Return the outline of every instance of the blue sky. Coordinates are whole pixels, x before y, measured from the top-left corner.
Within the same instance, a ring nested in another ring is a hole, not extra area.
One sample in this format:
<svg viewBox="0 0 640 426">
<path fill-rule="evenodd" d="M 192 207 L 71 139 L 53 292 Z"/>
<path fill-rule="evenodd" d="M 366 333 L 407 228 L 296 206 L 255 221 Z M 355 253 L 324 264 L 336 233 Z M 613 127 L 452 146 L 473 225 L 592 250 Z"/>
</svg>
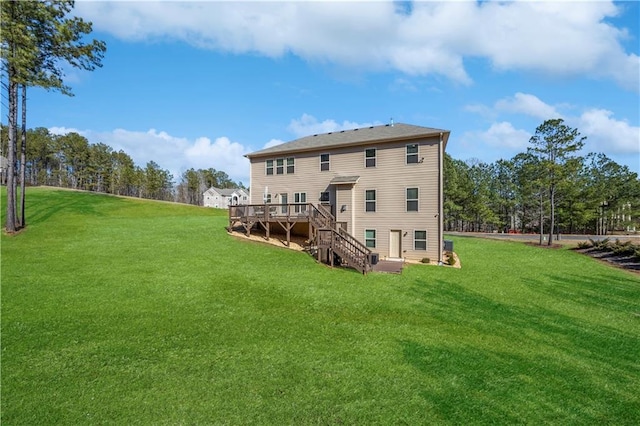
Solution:
<svg viewBox="0 0 640 426">
<path fill-rule="evenodd" d="M 92 143 L 104 142 L 116 150 L 123 149 L 142 167 L 152 160 L 178 177 L 186 168 L 213 168 L 227 172 L 234 180 L 249 184 L 249 165 L 243 154 L 311 134 L 396 121 L 451 130 L 447 151 L 455 159 L 491 162 L 525 151 L 536 127 L 546 119 L 559 117 L 587 137 L 585 152 L 600 152 L 640 173 L 640 33 L 640 8 L 638 2 L 476 2 L 466 1 L 444 2 L 269 2 L 221 1 L 168 2 L 156 1 L 101 2 L 77 1 L 74 13 L 94 23 L 93 36 L 108 43 L 103 68 L 90 73 L 66 69 L 66 80 L 75 93 L 74 98 L 33 88 L 29 95 L 28 127 L 47 127 L 54 133 L 80 132 Z"/>
</svg>

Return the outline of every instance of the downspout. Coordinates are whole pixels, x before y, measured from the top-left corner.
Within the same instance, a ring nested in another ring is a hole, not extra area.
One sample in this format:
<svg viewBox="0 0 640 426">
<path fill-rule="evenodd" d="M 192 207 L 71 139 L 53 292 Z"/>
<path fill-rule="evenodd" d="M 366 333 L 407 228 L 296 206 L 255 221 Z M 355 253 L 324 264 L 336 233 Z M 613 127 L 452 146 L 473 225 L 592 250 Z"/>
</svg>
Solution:
<svg viewBox="0 0 640 426">
<path fill-rule="evenodd" d="M 443 246 L 444 242 L 443 225 L 443 159 L 444 153 L 443 134 L 441 131 L 440 135 L 438 155 L 439 155 L 439 192 L 438 221 L 437 219 L 438 227 L 438 264 L 441 265 L 443 264 Z"/>
</svg>

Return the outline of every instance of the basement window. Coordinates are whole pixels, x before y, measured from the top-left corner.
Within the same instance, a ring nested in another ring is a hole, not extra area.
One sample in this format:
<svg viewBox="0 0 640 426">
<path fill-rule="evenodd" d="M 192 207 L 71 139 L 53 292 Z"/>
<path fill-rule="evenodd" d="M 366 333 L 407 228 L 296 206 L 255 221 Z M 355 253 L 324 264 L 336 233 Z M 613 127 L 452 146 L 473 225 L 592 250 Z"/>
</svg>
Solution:
<svg viewBox="0 0 640 426">
<path fill-rule="evenodd" d="M 427 247 L 427 231 L 425 230 L 415 230 L 414 233 L 414 249 L 417 250 L 426 251 Z"/>
<path fill-rule="evenodd" d="M 366 247 L 371 248 L 375 248 L 376 246 L 376 230 L 372 229 L 368 229 L 366 230 L 365 231 L 365 243 Z"/>
</svg>

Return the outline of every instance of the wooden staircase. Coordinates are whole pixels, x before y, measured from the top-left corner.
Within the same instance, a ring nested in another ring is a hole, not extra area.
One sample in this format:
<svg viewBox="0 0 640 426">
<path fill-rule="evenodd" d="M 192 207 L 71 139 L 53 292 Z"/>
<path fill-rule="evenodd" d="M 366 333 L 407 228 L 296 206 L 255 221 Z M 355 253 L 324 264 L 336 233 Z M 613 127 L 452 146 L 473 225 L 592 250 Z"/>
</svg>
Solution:
<svg viewBox="0 0 640 426">
<path fill-rule="evenodd" d="M 312 205 L 309 218 L 312 225 L 313 237 L 310 232 L 310 245 L 314 245 L 317 249 L 315 253 L 317 260 L 327 262 L 332 266 L 337 263 L 341 266 L 345 266 L 353 268 L 364 274 L 372 270 L 372 254 L 371 250 L 342 228 L 336 226 L 336 221 L 332 214 L 325 208 L 321 205 L 316 207 Z"/>
<path fill-rule="evenodd" d="M 332 266 L 336 265 L 351 267 L 365 274 L 372 270 L 374 259 L 370 249 L 346 231 L 337 226 L 335 218 L 325 206 L 310 204 L 284 204 L 240 205 L 229 207 L 229 230 L 233 229 L 237 224 L 241 224 L 247 236 L 249 236 L 253 227 L 258 224 L 265 229 L 267 240 L 270 236 L 270 227 L 272 223 L 280 225 L 287 233 L 287 244 L 289 244 L 291 230 L 296 223 L 304 222 L 309 224 L 309 239 L 308 244 L 310 253 L 319 261 L 327 263 Z"/>
</svg>

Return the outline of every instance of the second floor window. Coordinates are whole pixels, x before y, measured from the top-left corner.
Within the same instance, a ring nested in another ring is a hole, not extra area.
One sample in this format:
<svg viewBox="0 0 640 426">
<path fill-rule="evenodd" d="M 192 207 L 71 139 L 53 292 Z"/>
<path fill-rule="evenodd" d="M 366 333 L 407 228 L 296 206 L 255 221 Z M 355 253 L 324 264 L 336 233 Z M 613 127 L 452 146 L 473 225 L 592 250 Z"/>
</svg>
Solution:
<svg viewBox="0 0 640 426">
<path fill-rule="evenodd" d="M 295 161 L 293 157 L 291 157 L 286 159 L 287 167 L 287 174 L 293 174 L 295 171 Z"/>
<path fill-rule="evenodd" d="M 418 188 L 407 188 L 406 191 L 406 210 L 407 212 L 414 211 L 418 212 Z"/>
<path fill-rule="evenodd" d="M 276 159 L 276 174 L 280 175 L 284 174 L 284 159 L 280 158 L 281 159 Z"/>
<path fill-rule="evenodd" d="M 376 210 L 376 190 L 366 190 L 365 193 L 365 211 L 368 212 L 375 212 Z"/>
<path fill-rule="evenodd" d="M 408 144 L 410 145 L 406 145 L 406 163 L 408 164 L 415 163 L 419 163 L 419 158 L 418 160 L 419 155 L 418 144 Z"/>
<path fill-rule="evenodd" d="M 365 149 L 365 167 L 376 167 L 376 150 L 375 148 Z"/>
<path fill-rule="evenodd" d="M 266 174 L 269 175 L 273 175 L 274 173 L 274 161 L 272 160 L 266 160 Z"/>
<path fill-rule="evenodd" d="M 329 154 L 321 154 L 320 157 L 320 170 L 323 171 L 329 171 L 330 169 L 330 158 Z"/>
</svg>

